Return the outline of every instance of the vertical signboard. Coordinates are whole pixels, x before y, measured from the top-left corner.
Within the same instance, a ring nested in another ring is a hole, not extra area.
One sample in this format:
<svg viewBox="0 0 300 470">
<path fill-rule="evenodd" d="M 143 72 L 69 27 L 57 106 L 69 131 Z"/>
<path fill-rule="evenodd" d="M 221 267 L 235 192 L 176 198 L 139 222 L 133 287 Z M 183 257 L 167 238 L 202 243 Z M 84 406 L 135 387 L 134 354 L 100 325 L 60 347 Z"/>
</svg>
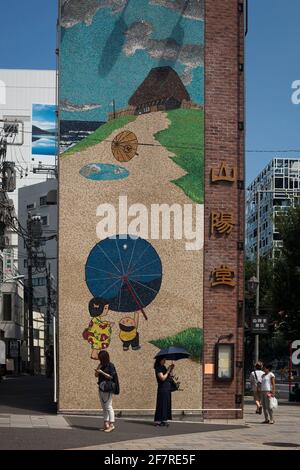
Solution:
<svg viewBox="0 0 300 470">
<path fill-rule="evenodd" d="M 115 402 L 116 408 L 124 410 L 152 410 L 155 406 L 157 384 L 153 368 L 154 357 L 160 349 L 174 346 L 183 348 L 190 354 L 189 359 L 176 362 L 176 375 L 184 386 L 184 392 L 175 392 L 173 408 L 199 411 L 202 406 L 202 376 L 203 320 L 204 152 L 204 1 L 116 0 L 96 3 L 70 0 L 61 4 L 60 24 L 61 28 L 59 106 L 61 136 L 59 207 L 59 410 L 98 409 L 99 405 L 94 369 L 99 351 L 107 350 L 118 371 L 121 391 Z"/>
<path fill-rule="evenodd" d="M 57 151 L 57 140 L 56 133 L 57 135 L 56 124 L 56 111 L 57 109 L 55 105 L 41 104 L 32 104 L 32 155 L 44 155 L 42 156 L 52 155 L 50 156 L 56 155 Z"/>
</svg>

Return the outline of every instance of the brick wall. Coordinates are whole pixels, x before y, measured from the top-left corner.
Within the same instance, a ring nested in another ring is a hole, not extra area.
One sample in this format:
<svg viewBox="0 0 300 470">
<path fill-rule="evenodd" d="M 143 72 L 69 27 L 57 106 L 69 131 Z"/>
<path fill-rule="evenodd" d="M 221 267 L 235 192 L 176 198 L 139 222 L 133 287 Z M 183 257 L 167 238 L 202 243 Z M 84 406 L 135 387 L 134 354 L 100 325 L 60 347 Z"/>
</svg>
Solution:
<svg viewBox="0 0 300 470">
<path fill-rule="evenodd" d="M 244 75 L 239 66 L 244 63 L 244 15 L 239 9 L 239 5 L 243 5 L 243 0 L 206 0 L 205 23 L 206 32 L 205 47 L 205 208 L 204 301 L 204 344 L 203 409 L 231 409 L 241 408 L 241 404 L 236 404 L 236 395 L 243 395 L 243 369 L 236 363 L 243 360 L 243 313 L 239 308 L 239 301 L 243 301 L 243 275 L 244 251 L 238 249 L 237 241 L 244 242 L 244 190 L 239 188 L 238 180 L 244 181 L 244 131 L 239 129 L 239 122 L 244 122 Z M 221 342 L 230 342 L 235 344 L 234 379 L 228 383 L 216 381 L 211 365 L 215 363 L 215 346 L 220 335 L 233 334 L 231 341 L 225 339 Z M 235 224 L 231 234 L 224 236 L 211 235 L 210 226 L 211 211 L 219 212 L 223 210 L 233 213 Z M 211 272 L 223 263 L 235 272 L 236 287 L 223 286 L 211 287 Z M 222 161 L 237 169 L 236 181 L 232 183 L 225 182 L 211 183 L 211 168 L 218 169 Z M 242 418 L 242 412 L 233 411 L 206 411 L 203 418 Z"/>
</svg>

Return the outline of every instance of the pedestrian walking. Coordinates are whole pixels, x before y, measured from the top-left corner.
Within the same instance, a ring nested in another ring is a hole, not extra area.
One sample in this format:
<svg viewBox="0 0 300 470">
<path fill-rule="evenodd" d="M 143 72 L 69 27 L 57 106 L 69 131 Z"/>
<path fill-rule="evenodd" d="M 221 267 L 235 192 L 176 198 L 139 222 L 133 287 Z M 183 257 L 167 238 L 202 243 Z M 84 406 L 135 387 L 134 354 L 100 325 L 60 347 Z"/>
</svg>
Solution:
<svg viewBox="0 0 300 470">
<path fill-rule="evenodd" d="M 273 410 L 271 406 L 271 401 L 272 397 L 275 397 L 275 376 L 272 372 L 272 365 L 266 365 L 264 368 L 264 373 L 262 377 L 261 387 L 262 397 L 262 404 L 265 420 L 262 424 L 274 424 L 273 414 Z"/>
<path fill-rule="evenodd" d="M 256 406 L 256 413 L 258 414 L 262 414 L 262 396 L 261 387 L 262 377 L 264 374 L 263 368 L 263 364 L 261 362 L 257 362 L 253 371 L 251 372 L 250 377 L 250 382 L 253 394 L 253 396 Z"/>
<path fill-rule="evenodd" d="M 100 400 L 103 411 L 104 419 L 104 426 L 102 430 L 105 432 L 112 432 L 115 428 L 115 417 L 112 400 L 113 400 L 113 394 L 119 394 L 119 385 L 117 373 L 114 364 L 110 362 L 110 357 L 107 351 L 103 350 L 99 352 L 99 365 L 95 371 L 95 376 L 98 377 L 99 395 Z"/>
<path fill-rule="evenodd" d="M 157 391 L 157 398 L 155 416 L 154 420 L 156 426 L 168 426 L 167 420 L 172 420 L 171 391 L 172 373 L 175 366 L 173 364 L 166 368 L 165 363 L 166 359 L 162 357 L 158 357 L 155 361 L 154 367 L 158 386 Z"/>
</svg>

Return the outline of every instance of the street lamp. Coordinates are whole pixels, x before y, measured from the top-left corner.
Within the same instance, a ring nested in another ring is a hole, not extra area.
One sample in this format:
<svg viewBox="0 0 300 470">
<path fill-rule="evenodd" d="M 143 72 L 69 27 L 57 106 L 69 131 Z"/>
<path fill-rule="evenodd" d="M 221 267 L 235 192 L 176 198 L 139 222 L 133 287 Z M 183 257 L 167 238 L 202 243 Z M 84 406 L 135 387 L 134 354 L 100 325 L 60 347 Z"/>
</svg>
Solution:
<svg viewBox="0 0 300 470">
<path fill-rule="evenodd" d="M 259 285 L 260 283 L 258 278 L 254 276 L 253 276 L 249 279 L 248 283 L 248 287 L 250 291 L 256 295 L 256 315 L 259 315 Z M 259 334 L 255 335 L 255 342 L 254 357 L 254 361 L 256 364 L 259 360 Z M 259 277 L 259 259 L 258 261 L 257 268 L 257 273 Z"/>
<path fill-rule="evenodd" d="M 256 293 L 259 283 L 258 279 L 254 276 L 253 276 L 249 279 L 248 284 L 248 288 L 252 293 Z"/>
</svg>

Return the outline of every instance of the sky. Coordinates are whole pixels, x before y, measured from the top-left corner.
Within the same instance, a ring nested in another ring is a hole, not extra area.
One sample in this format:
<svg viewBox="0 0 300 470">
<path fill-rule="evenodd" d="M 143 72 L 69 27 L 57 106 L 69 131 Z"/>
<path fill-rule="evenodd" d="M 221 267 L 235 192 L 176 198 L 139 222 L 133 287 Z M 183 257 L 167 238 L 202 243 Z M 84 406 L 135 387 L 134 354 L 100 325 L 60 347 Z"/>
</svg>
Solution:
<svg viewBox="0 0 300 470">
<path fill-rule="evenodd" d="M 292 104 L 291 98 L 293 91 L 291 85 L 296 80 L 300 80 L 299 42 L 300 36 L 299 20 L 300 16 L 300 0 L 249 0 L 249 30 L 246 43 L 246 104 L 247 108 L 246 157 L 246 170 L 247 182 L 252 181 L 258 172 L 275 156 L 292 157 L 300 157 L 300 105 Z M 282 151 L 271 153 L 250 153 L 249 150 L 274 150 L 280 150 L 299 149 L 298 153 L 290 153 Z"/>
<path fill-rule="evenodd" d="M 55 130 L 56 122 L 56 107 L 53 105 L 34 104 L 33 107 L 33 113 L 32 118 L 33 120 L 32 124 L 44 130 Z"/>
<path fill-rule="evenodd" d="M 262 168 L 275 156 L 300 157 L 300 134 L 299 129 L 300 105 L 292 104 L 292 83 L 296 80 L 300 80 L 300 63 L 298 51 L 299 37 L 300 0 L 249 0 L 249 27 L 246 42 L 246 149 L 246 177 L 248 184 Z M 3 21 L 0 30 L 0 68 L 55 69 L 57 0 L 0 0 Z M 276 150 L 272 153 L 253 153 L 249 150 Z M 297 149 L 299 153 L 287 153 L 288 149 Z"/>
<path fill-rule="evenodd" d="M 56 26 L 58 9 L 56 0 L 0 0 L 1 14 L 0 43 L 0 68 L 37 69 L 55 69 L 56 65 L 56 57 L 55 53 L 56 45 Z"/>
</svg>

